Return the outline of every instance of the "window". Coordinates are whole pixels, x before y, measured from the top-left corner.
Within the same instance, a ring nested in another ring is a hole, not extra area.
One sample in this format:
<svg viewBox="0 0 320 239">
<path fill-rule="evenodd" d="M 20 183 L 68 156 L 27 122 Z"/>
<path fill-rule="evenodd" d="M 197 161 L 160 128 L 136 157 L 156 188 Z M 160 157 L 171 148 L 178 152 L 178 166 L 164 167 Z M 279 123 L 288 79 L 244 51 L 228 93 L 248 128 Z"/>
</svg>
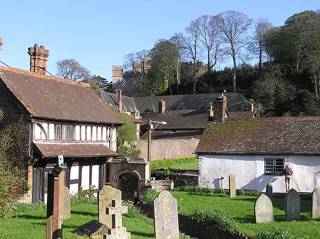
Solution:
<svg viewBox="0 0 320 239">
<path fill-rule="evenodd" d="M 67 138 L 67 125 L 62 125 L 62 140 L 66 140 Z"/>
<path fill-rule="evenodd" d="M 55 139 L 57 140 L 61 140 L 62 138 L 62 136 L 61 125 L 56 125 L 55 128 Z"/>
<path fill-rule="evenodd" d="M 284 158 L 265 158 L 265 174 L 283 174 L 284 164 Z"/>
<path fill-rule="evenodd" d="M 68 125 L 67 128 L 67 140 L 73 140 L 74 138 L 74 126 L 72 125 Z"/>
</svg>

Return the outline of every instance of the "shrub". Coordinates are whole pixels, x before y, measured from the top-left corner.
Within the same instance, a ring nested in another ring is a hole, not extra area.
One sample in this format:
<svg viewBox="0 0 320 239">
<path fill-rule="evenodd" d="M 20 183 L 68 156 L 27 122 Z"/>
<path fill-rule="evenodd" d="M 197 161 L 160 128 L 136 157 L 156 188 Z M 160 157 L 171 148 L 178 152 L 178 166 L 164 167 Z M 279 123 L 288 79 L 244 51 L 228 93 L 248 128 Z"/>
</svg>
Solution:
<svg viewBox="0 0 320 239">
<path fill-rule="evenodd" d="M 143 214 L 142 213 L 140 209 L 141 208 L 136 207 L 132 202 L 125 202 L 124 205 L 128 206 L 128 214 L 126 214 L 127 217 L 132 218 L 141 218 Z"/>
<path fill-rule="evenodd" d="M 93 187 L 95 186 L 90 186 L 89 189 L 85 189 L 84 191 L 81 187 L 78 193 L 76 195 L 72 196 L 71 200 L 72 204 L 85 203 L 97 203 L 97 199 L 95 195 L 95 194 L 97 190 Z"/>
<path fill-rule="evenodd" d="M 234 231 L 235 226 L 236 222 L 235 220 L 225 215 L 222 211 L 214 210 L 210 210 L 196 209 L 193 214 L 194 218 L 199 219 L 218 226 L 227 231 Z"/>
<path fill-rule="evenodd" d="M 291 239 L 294 237 L 286 230 L 278 228 L 274 228 L 274 229 L 268 231 L 260 232 L 257 236 L 256 238 L 259 239 Z"/>
<path fill-rule="evenodd" d="M 153 204 L 153 201 L 158 197 L 159 193 L 152 189 L 148 189 L 145 193 L 144 195 L 143 202 L 146 204 Z"/>
</svg>

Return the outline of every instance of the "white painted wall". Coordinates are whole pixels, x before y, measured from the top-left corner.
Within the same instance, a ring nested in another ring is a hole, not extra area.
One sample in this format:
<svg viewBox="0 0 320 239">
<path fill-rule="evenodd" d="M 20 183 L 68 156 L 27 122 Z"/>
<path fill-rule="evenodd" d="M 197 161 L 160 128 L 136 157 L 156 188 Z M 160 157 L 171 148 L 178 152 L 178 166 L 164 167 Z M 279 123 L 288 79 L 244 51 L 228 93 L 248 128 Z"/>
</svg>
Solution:
<svg viewBox="0 0 320 239">
<path fill-rule="evenodd" d="M 94 188 L 97 189 L 99 188 L 99 165 L 92 165 L 92 186 L 96 187 Z"/>
<path fill-rule="evenodd" d="M 78 141 L 80 141 L 80 126 L 78 125 L 76 126 L 75 127 L 75 139 Z"/>
<path fill-rule="evenodd" d="M 49 126 L 49 138 L 50 140 L 54 140 L 55 134 L 54 124 L 52 123 L 50 123 Z"/>
<path fill-rule="evenodd" d="M 199 155 L 199 167 L 200 173 L 199 182 L 199 186 L 203 187 L 219 189 L 220 188 L 228 189 L 228 176 L 231 174 L 235 174 L 237 189 L 254 189 L 260 191 L 265 191 L 265 188 L 268 182 L 272 182 L 274 192 L 285 192 L 285 183 L 284 176 L 268 175 L 264 175 L 264 158 L 273 157 L 285 157 L 285 162 L 289 162 L 294 172 L 291 181 L 291 187 L 292 187 L 301 192 L 312 192 L 315 188 L 320 186 L 320 156 L 289 156 L 251 155 L 246 155 L 242 156 L 238 155 Z M 223 181 L 220 177 L 224 177 Z"/>
<path fill-rule="evenodd" d="M 89 178 L 90 166 L 83 166 L 82 168 L 82 172 L 81 185 L 82 189 L 89 189 Z"/>
<path fill-rule="evenodd" d="M 74 162 L 71 167 L 70 174 L 70 180 L 75 180 L 79 179 L 79 164 L 78 162 Z M 72 194 L 76 194 L 78 191 L 78 184 L 70 184 L 70 193 Z"/>
</svg>

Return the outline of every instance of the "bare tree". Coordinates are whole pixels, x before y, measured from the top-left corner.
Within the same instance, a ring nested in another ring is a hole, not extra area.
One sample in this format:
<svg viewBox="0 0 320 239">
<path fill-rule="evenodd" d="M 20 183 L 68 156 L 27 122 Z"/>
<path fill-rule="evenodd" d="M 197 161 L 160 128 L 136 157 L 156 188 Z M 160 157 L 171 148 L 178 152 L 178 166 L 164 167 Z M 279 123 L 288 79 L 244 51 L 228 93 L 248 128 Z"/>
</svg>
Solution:
<svg viewBox="0 0 320 239">
<path fill-rule="evenodd" d="M 196 89 L 198 78 L 199 66 L 198 62 L 200 61 L 200 51 L 199 42 L 200 34 L 200 30 L 196 22 L 192 21 L 188 27 L 186 29 L 187 37 L 183 37 L 182 39 L 184 47 L 186 57 L 191 60 L 192 64 L 193 72 L 193 94 L 196 94 Z"/>
<path fill-rule="evenodd" d="M 252 23 L 252 20 L 248 18 L 245 14 L 234 11 L 227 11 L 218 15 L 218 21 L 217 23 L 219 28 L 222 33 L 224 42 L 227 46 L 225 50 L 225 53 L 231 56 L 233 63 L 233 91 L 236 92 L 237 90 L 236 80 L 237 78 L 236 70 L 237 66 L 237 60 L 240 56 L 242 49 L 247 46 L 248 41 L 246 38 L 246 34 L 248 30 Z"/>
<path fill-rule="evenodd" d="M 203 48 L 206 50 L 207 56 L 207 72 L 211 71 L 213 68 L 217 63 L 220 52 L 221 53 L 220 49 L 221 41 L 221 32 L 218 26 L 218 16 L 213 16 L 205 15 L 198 18 L 193 22 L 195 23 L 197 27 L 199 32 L 199 40 L 202 44 Z"/>
<path fill-rule="evenodd" d="M 83 66 L 77 61 L 74 59 L 65 59 L 57 62 L 57 71 L 56 75 L 68 79 L 72 80 L 79 81 L 89 80 L 91 77 L 90 71 Z"/>
<path fill-rule="evenodd" d="M 130 53 L 125 56 L 125 61 L 124 68 L 128 71 L 132 71 L 135 73 L 146 73 L 149 67 L 149 62 L 148 62 L 150 55 L 150 51 L 146 50 L 141 50 L 141 51 L 134 53 Z"/>
<path fill-rule="evenodd" d="M 262 62 L 265 56 L 266 58 L 267 54 L 265 46 L 265 38 L 267 31 L 271 29 L 273 27 L 271 23 L 267 20 L 269 19 L 261 19 L 256 23 L 255 28 L 255 33 L 252 41 L 249 47 L 249 49 L 253 54 L 258 55 L 259 63 L 259 70 L 261 70 L 262 66 Z"/>
</svg>

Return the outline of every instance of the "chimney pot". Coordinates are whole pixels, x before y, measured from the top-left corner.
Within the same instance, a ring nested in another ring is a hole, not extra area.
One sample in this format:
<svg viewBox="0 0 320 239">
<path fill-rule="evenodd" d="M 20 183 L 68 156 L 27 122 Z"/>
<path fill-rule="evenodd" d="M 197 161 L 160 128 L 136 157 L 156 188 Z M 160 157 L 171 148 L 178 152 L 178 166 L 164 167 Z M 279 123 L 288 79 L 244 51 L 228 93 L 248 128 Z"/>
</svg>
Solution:
<svg viewBox="0 0 320 239">
<path fill-rule="evenodd" d="M 220 123 L 224 121 L 227 116 L 227 97 L 223 95 L 219 97 L 214 101 L 214 105 L 213 107 L 214 111 L 214 115 L 213 117 L 214 121 L 215 121 Z"/>
<path fill-rule="evenodd" d="M 122 107 L 123 109 L 122 104 L 122 91 L 120 90 L 118 91 L 117 92 L 117 96 L 118 104 L 118 108 L 119 112 L 122 112 Z"/>
</svg>

